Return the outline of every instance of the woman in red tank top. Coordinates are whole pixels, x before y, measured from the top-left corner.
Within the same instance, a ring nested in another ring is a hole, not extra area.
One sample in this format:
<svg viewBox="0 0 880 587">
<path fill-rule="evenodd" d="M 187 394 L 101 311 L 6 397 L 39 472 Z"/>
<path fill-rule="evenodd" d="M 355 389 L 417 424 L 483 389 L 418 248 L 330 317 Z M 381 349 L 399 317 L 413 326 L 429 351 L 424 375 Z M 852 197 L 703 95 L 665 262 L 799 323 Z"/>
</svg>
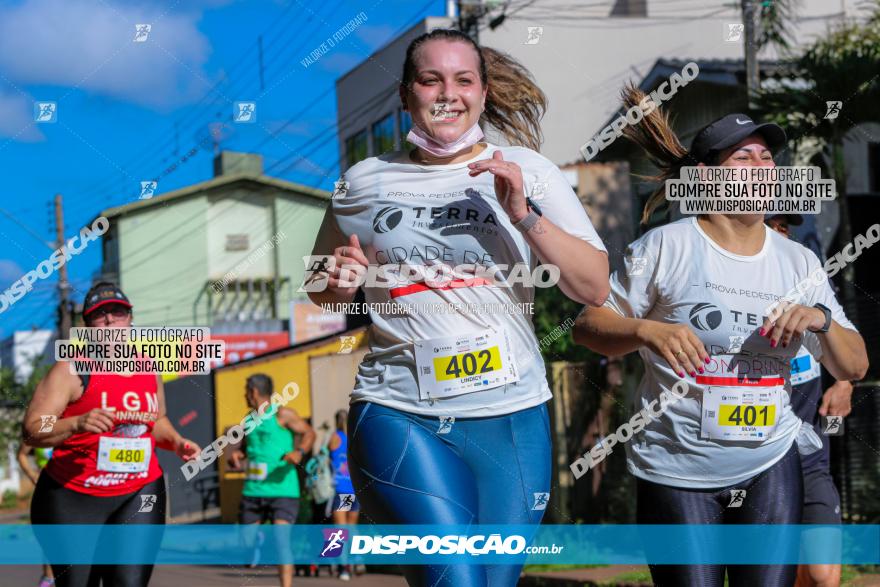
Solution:
<svg viewBox="0 0 880 587">
<path fill-rule="evenodd" d="M 196 459 L 200 451 L 198 444 L 184 438 L 176 431 L 165 413 L 164 391 L 161 379 L 156 373 L 123 375 L 114 373 L 73 374 L 68 361 L 58 361 L 36 388 L 24 420 L 24 442 L 34 447 L 54 447 L 53 457 L 37 485 L 32 503 L 32 521 L 36 524 L 164 524 L 165 500 L 164 478 L 155 453 L 157 447 L 175 452 L 185 461 Z M 131 303 L 115 284 L 101 282 L 89 291 L 83 304 L 83 317 L 87 327 L 127 328 L 132 325 Z M 105 585 L 146 586 L 153 565 L 102 565 L 99 570 Z M 58 587 L 86 585 L 93 570 L 87 565 L 53 565 Z"/>
</svg>

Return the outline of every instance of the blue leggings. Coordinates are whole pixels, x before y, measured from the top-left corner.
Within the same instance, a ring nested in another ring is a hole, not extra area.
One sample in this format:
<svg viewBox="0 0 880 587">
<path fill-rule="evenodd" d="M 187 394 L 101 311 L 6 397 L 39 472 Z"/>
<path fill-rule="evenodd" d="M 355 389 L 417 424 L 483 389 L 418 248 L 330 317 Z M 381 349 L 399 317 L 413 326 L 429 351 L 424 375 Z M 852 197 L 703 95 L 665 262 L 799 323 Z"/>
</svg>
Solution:
<svg viewBox="0 0 880 587">
<path fill-rule="evenodd" d="M 503 416 L 459 419 L 446 423 L 439 418 L 415 415 L 369 402 L 358 402 L 351 406 L 348 425 L 350 433 L 349 466 L 364 521 L 373 524 L 539 524 L 547 506 L 551 472 L 551 446 L 548 411 L 545 404 Z M 516 585 L 522 565 L 404 565 L 405 576 L 410 586 L 503 587 Z"/>
</svg>

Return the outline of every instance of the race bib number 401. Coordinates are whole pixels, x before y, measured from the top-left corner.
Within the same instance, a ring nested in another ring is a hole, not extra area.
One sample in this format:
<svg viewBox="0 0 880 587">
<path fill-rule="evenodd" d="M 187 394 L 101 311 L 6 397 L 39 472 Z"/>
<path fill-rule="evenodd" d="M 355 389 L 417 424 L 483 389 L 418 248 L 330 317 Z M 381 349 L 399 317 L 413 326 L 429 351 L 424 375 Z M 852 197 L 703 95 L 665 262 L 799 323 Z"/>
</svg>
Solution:
<svg viewBox="0 0 880 587">
<path fill-rule="evenodd" d="M 519 379 L 510 351 L 510 344 L 505 332 L 487 331 L 475 334 L 437 338 L 414 343 L 420 393 L 422 399 L 437 399 L 489 389 L 513 382 Z"/>
<path fill-rule="evenodd" d="M 762 441 L 771 436 L 778 423 L 778 417 L 781 413 L 781 387 L 724 387 L 708 386 L 704 392 L 703 397 L 701 431 L 702 438 L 737 441 Z"/>
<path fill-rule="evenodd" d="M 99 444 L 97 469 L 101 471 L 133 473 L 147 471 L 152 457 L 150 438 L 131 438 L 101 437 Z"/>
</svg>

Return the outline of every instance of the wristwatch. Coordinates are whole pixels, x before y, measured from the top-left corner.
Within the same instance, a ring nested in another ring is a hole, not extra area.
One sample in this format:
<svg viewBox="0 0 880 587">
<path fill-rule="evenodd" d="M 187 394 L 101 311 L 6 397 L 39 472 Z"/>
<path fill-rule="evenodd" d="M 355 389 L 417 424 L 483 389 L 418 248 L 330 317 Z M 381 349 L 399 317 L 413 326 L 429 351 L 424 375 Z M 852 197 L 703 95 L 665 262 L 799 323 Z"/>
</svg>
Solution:
<svg viewBox="0 0 880 587">
<path fill-rule="evenodd" d="M 527 196 L 526 200 L 529 211 L 528 215 L 513 225 L 521 232 L 526 233 L 536 224 L 542 215 L 542 212 L 538 206 Z"/>
<path fill-rule="evenodd" d="M 815 330 L 810 330 L 811 332 L 818 333 L 827 333 L 830 328 L 832 320 L 832 314 L 830 309 L 823 305 L 817 302 L 813 307 L 818 309 L 822 311 L 825 316 L 825 320 L 824 324 L 821 329 Z"/>
</svg>

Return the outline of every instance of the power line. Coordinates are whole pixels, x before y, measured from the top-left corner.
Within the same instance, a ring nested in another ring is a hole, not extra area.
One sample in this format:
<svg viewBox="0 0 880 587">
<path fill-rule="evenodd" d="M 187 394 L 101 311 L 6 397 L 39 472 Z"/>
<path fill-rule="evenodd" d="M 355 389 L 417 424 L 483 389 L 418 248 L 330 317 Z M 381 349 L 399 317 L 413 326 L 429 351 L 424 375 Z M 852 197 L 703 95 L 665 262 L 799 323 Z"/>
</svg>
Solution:
<svg viewBox="0 0 880 587">
<path fill-rule="evenodd" d="M 218 100 L 229 101 L 227 95 L 233 93 L 233 86 L 240 95 L 242 91 L 238 90 L 238 83 L 226 89 L 226 95 L 221 95 L 219 88 L 221 84 L 229 80 L 232 72 L 239 68 L 250 54 L 253 49 L 249 49 L 235 65 L 225 74 L 223 79 L 219 80 L 199 102 L 198 104 L 190 108 L 188 113 L 176 122 L 178 128 L 183 127 L 191 118 L 194 122 L 199 119 L 201 111 L 213 109 Z M 167 140 L 162 142 L 160 138 L 158 149 L 152 149 L 144 152 L 133 161 L 128 164 L 127 168 L 130 168 L 152 158 L 166 148 Z M 102 197 L 101 192 L 108 191 L 118 179 L 110 179 L 109 184 L 106 179 L 102 185 L 101 183 L 99 188 L 88 190 L 96 193 L 86 202 L 91 203 L 96 199 Z M 283 56 L 285 52 L 284 49 L 290 44 L 288 43 L 271 58 L 266 63 L 265 67 L 270 67 L 273 61 Z M 289 4 L 280 18 L 275 21 L 264 34 L 282 22 L 285 14 L 289 11 L 293 4 Z M 274 38 L 264 50 L 267 50 L 277 43 L 287 35 L 282 34 Z M 167 156 L 162 159 L 160 164 L 163 164 L 174 157 Z M 202 108 L 202 104 L 212 96 L 215 93 L 209 104 Z M 231 113 L 227 117 L 218 119 L 215 115 L 215 121 L 219 120 L 224 121 L 231 118 Z M 306 20 L 306 24 L 315 17 L 312 15 Z M 204 122 L 199 122 L 196 128 L 203 126 Z M 196 149 L 200 148 L 201 141 L 196 144 Z M 304 43 L 307 42 L 311 35 L 305 37 Z M 292 33 L 294 38 L 303 38 L 297 36 Z M 173 138 L 169 141 L 173 144 L 174 140 Z M 317 33 L 317 28 L 312 30 Z M 81 206 L 85 202 L 79 202 Z M 336 5 L 341 4 L 338 1 Z M 332 6 L 328 4 L 327 7 Z"/>
<path fill-rule="evenodd" d="M 322 147 L 329 141 L 335 138 L 335 133 L 326 133 L 325 138 L 308 140 L 300 145 L 291 156 L 299 158 L 284 168 L 282 174 L 293 167 L 297 163 Z M 339 121 L 340 122 L 360 116 L 362 112 L 371 108 L 380 101 L 387 99 L 389 95 L 387 88 L 385 94 L 381 93 L 365 104 Z M 143 249 L 131 253 L 140 259 L 139 253 L 150 256 L 161 254 L 166 250 L 174 246 L 187 235 L 185 234 L 179 238 L 169 242 L 158 250 L 153 249 L 149 250 Z M 156 236 L 155 241 L 170 236 L 179 231 L 182 227 L 203 214 L 201 210 L 160 235 Z M 412 27 L 417 21 L 423 18 L 422 14 L 434 1 L 430 0 L 421 9 L 411 21 L 403 26 L 393 36 Z M 316 104 L 328 94 L 335 90 L 333 85 L 295 116 L 300 116 L 309 108 Z M 125 263 L 135 263 L 134 259 L 129 256 L 118 260 L 119 268 Z M 195 228 L 188 226 L 188 232 L 200 229 L 210 221 L 206 219 Z M 281 158 L 263 173 L 265 173 L 282 164 L 285 158 Z M 305 156 L 299 153 L 303 148 L 313 145 L 312 149 Z M 338 123 L 329 126 L 325 131 L 332 130 Z M 388 88 L 393 89 L 395 83 Z M 294 116 L 291 121 L 297 120 Z M 154 218 L 158 221 L 160 217 Z"/>
<path fill-rule="evenodd" d="M 163 275 L 163 280 L 175 281 L 176 276 L 188 274 L 194 269 L 204 264 L 207 264 L 207 260 L 200 259 L 196 262 L 175 273 L 168 275 Z M 262 216 L 258 216 L 247 228 L 249 229 L 264 223 L 266 219 Z M 288 221 L 286 220 L 293 218 L 294 213 L 299 211 L 295 209 L 291 209 L 289 219 L 283 211 L 279 216 L 278 220 Z M 224 275 L 236 267 L 241 261 L 239 261 L 224 271 Z M 258 249 L 258 248 L 248 252 L 245 258 Z"/>
<path fill-rule="evenodd" d="M 336 133 L 330 132 L 339 127 L 343 126 L 349 122 L 360 118 L 368 111 L 387 99 L 392 95 L 397 84 L 392 83 L 373 98 L 345 116 L 325 128 L 315 136 L 323 136 L 326 138 L 320 139 L 309 139 L 297 147 L 293 152 L 286 156 L 281 158 L 270 166 L 266 171 L 271 171 L 285 163 L 285 159 L 296 157 L 300 159 L 305 158 L 300 152 L 311 144 L 318 142 L 323 146 L 327 141 L 336 137 Z M 284 170 L 277 174 L 282 175 L 292 167 L 289 164 Z M 332 88 L 324 94 L 332 92 Z M 341 162 L 341 157 L 337 162 Z"/>
<path fill-rule="evenodd" d="M 727 6 L 711 12 L 699 15 L 665 16 L 658 16 L 642 19 L 642 22 L 633 22 L 628 19 L 604 17 L 561 17 L 557 15 L 542 17 L 527 17 L 530 19 L 540 19 L 546 24 L 551 24 L 560 28 L 588 28 L 588 23 L 596 24 L 597 28 L 610 29 L 637 29 L 650 28 L 672 24 L 708 19 L 731 10 Z M 525 20 L 526 17 L 517 17 L 511 20 Z M 573 21 L 578 24 L 569 24 Z"/>
<path fill-rule="evenodd" d="M 223 76 L 203 95 L 199 102 L 189 108 L 187 112 L 174 123 L 176 127 L 181 127 L 196 119 L 201 111 L 212 107 L 218 96 L 214 95 L 224 83 L 228 83 L 232 73 L 237 71 L 248 59 L 255 45 L 251 45 L 241 56 L 238 61 L 227 70 L 223 72 Z M 154 156 L 164 150 L 169 143 L 173 144 L 174 139 L 163 141 L 161 137 L 154 145 L 159 145 L 158 149 L 143 150 L 137 158 L 129 162 L 127 168 Z M 285 9 L 279 19 L 275 20 L 271 26 L 262 33 L 266 36 L 273 29 L 278 26 L 284 21 L 286 13 L 294 6 L 291 2 Z M 110 188 L 107 179 L 86 191 L 106 191 Z M 202 106 L 210 97 L 211 105 Z M 111 179 L 110 184 L 115 183 L 117 179 Z M 164 163 L 169 157 L 165 157 L 162 161 Z"/>
<path fill-rule="evenodd" d="M 30 235 L 41 242 L 45 246 L 51 250 L 56 249 L 49 242 L 45 240 L 34 230 L 19 220 L 9 212 L 2 208 L 0 208 L 0 212 L 6 216 L 16 224 L 26 231 Z"/>
<path fill-rule="evenodd" d="M 423 17 L 422 14 L 433 2 L 433 0 L 429 0 L 420 10 L 413 21 L 401 27 L 395 35 L 410 28 L 413 24 Z M 286 124 L 279 129 L 273 132 L 271 132 L 269 137 L 260 142 L 260 146 L 264 145 L 269 141 L 277 137 L 280 132 L 289 125 L 289 123 L 295 120 L 295 118 L 289 120 Z M 311 104 L 308 106 L 312 106 L 320 102 L 320 100 L 333 91 L 333 85 L 330 88 Z M 299 112 L 301 114 L 307 111 L 308 107 Z M 306 41 L 300 46 L 305 46 Z M 314 14 L 309 17 L 314 18 Z"/>
</svg>

